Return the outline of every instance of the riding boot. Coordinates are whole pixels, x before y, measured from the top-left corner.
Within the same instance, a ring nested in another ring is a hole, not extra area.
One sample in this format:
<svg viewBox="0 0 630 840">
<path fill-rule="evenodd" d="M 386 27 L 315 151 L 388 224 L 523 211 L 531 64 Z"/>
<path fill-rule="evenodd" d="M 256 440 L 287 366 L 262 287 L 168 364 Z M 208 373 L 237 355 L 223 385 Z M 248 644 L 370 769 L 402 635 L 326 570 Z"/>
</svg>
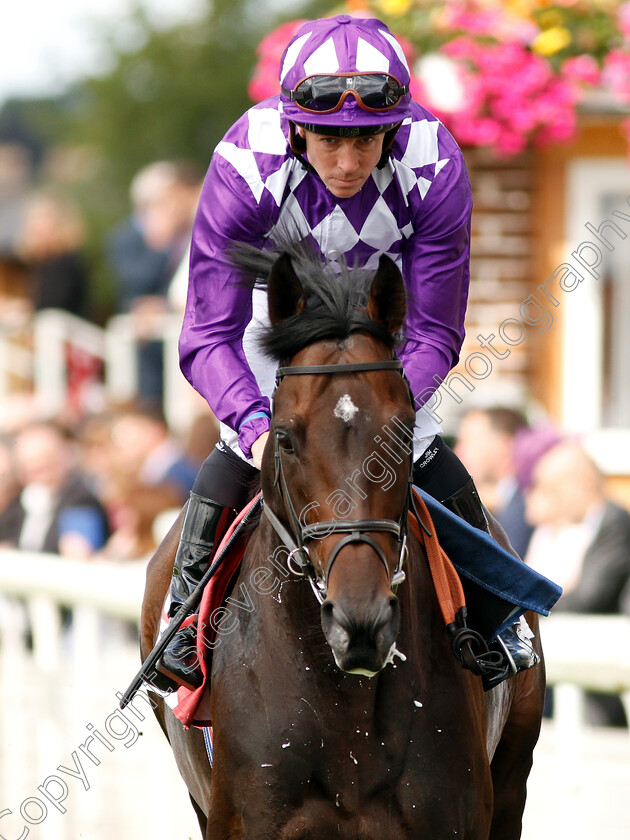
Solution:
<svg viewBox="0 0 630 840">
<path fill-rule="evenodd" d="M 173 617 L 198 585 L 210 563 L 215 548 L 234 517 L 234 511 L 200 495 L 191 492 L 175 559 L 170 591 L 169 618 Z M 193 689 L 201 685 L 203 678 L 197 653 L 196 639 L 197 633 L 196 616 L 192 616 L 190 620 L 186 620 L 165 649 L 157 666 L 159 672 L 177 683 Z"/>
<path fill-rule="evenodd" d="M 510 676 L 537 665 L 540 660 L 528 637 L 531 632 L 524 618 L 522 618 L 501 631 L 489 645 L 491 650 L 497 650 L 502 654 L 505 666 L 502 670 L 483 677 L 484 690 L 489 690 Z M 472 476 L 459 491 L 442 501 L 443 505 L 470 524 L 481 530 L 491 534 L 487 517 Z"/>
</svg>

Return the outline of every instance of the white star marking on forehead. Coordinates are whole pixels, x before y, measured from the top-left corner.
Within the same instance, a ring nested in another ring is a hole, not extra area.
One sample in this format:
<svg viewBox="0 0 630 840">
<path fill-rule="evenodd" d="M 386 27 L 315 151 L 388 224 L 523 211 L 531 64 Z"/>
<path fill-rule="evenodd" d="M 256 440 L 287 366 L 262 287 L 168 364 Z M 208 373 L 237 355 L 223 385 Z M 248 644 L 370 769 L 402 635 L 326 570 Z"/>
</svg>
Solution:
<svg viewBox="0 0 630 840">
<path fill-rule="evenodd" d="M 340 397 L 333 412 L 334 416 L 347 423 L 351 421 L 359 410 L 353 403 L 351 397 L 347 394 Z"/>
</svg>

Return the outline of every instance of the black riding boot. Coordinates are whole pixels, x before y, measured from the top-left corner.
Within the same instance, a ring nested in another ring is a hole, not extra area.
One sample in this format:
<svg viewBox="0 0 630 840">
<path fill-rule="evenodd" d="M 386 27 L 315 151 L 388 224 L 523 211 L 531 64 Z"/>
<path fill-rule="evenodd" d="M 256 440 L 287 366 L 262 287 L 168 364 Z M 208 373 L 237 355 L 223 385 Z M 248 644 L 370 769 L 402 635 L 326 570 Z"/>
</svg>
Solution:
<svg viewBox="0 0 630 840">
<path fill-rule="evenodd" d="M 212 559 L 216 548 L 236 514 L 245 504 L 249 495 L 251 482 L 259 471 L 236 455 L 224 442 L 220 441 L 201 467 L 191 493 L 174 564 L 170 594 L 172 598 L 168 616 L 173 617 L 200 582 Z M 200 685 L 203 678 L 197 654 L 197 615 L 192 615 L 176 633 L 164 651 L 157 665 L 158 674 L 166 675 L 159 681 L 153 681 L 157 688 L 174 690 L 179 683 L 192 689 Z"/>
<path fill-rule="evenodd" d="M 510 676 L 537 665 L 540 660 L 524 630 L 522 622 L 518 621 L 502 630 L 490 644 L 490 649 L 498 650 L 503 656 L 506 669 L 482 678 L 485 691 L 491 689 Z M 460 490 L 442 501 L 443 505 L 470 524 L 479 529 L 490 533 L 486 515 L 472 476 Z"/>
<path fill-rule="evenodd" d="M 198 585 L 210 563 L 216 545 L 222 537 L 234 516 L 234 511 L 211 500 L 191 492 L 175 559 L 170 591 L 171 601 L 168 612 L 171 619 Z M 196 645 L 196 616 L 191 622 L 182 626 L 165 649 L 157 666 L 160 672 L 180 684 L 193 689 L 201 684 L 203 677 L 199 664 Z"/>
</svg>

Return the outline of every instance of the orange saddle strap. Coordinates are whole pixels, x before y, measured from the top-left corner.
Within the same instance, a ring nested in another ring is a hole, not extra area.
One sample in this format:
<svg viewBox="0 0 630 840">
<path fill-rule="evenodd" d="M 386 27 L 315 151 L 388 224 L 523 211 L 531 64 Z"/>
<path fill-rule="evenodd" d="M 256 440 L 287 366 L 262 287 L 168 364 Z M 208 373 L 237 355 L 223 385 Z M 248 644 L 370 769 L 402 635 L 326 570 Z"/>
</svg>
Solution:
<svg viewBox="0 0 630 840">
<path fill-rule="evenodd" d="M 422 528 L 415 515 L 410 514 L 409 522 L 412 533 L 418 538 L 425 550 L 438 599 L 445 623 L 447 627 L 455 623 L 458 611 L 465 606 L 465 598 L 462 585 L 459 576 L 452 563 L 438 541 L 436 530 L 427 506 L 417 491 L 413 488 L 415 507 L 427 529 Z"/>
</svg>

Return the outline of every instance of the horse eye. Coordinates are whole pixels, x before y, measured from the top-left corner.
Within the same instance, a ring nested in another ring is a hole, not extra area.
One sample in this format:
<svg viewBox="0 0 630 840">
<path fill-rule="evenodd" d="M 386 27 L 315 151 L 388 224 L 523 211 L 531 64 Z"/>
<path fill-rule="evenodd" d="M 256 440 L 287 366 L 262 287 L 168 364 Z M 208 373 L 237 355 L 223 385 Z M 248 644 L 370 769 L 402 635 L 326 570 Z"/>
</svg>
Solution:
<svg viewBox="0 0 630 840">
<path fill-rule="evenodd" d="M 275 434 L 278 445 L 286 454 L 294 454 L 293 437 L 289 431 L 281 429 L 277 429 Z"/>
</svg>

